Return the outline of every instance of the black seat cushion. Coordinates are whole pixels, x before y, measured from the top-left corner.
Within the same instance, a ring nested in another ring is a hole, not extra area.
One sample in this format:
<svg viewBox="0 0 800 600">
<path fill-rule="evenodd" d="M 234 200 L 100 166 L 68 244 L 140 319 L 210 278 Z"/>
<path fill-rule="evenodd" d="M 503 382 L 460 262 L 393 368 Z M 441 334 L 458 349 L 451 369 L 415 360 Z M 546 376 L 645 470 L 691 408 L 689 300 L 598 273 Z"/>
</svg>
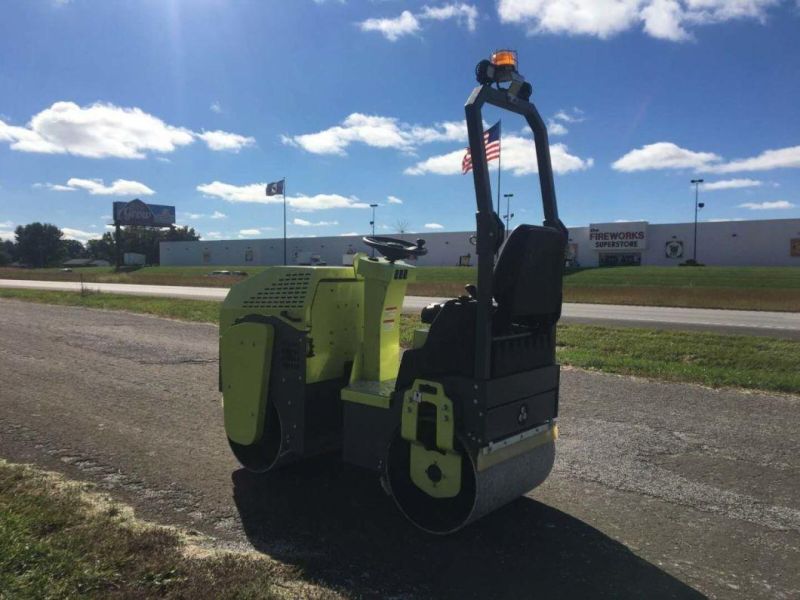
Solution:
<svg viewBox="0 0 800 600">
<path fill-rule="evenodd" d="M 551 324 L 557 321 L 560 315 L 562 298 L 562 281 L 567 240 L 565 233 L 555 228 L 520 224 L 511 234 L 502 249 L 494 270 L 493 291 L 499 314 L 517 323 L 530 323 Z"/>
</svg>

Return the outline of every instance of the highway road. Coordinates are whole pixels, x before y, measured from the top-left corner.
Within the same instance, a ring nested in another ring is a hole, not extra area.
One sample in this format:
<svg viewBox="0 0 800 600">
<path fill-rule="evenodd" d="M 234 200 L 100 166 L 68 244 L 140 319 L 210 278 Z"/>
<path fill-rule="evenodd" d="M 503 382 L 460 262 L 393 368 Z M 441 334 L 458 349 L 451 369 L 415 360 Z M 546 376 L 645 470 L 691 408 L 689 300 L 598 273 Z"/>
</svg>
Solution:
<svg viewBox="0 0 800 600">
<path fill-rule="evenodd" d="M 660 307 L 565 303 L 563 309 L 563 321 L 568 322 L 604 325 L 632 326 L 706 330 L 715 332 L 773 336 L 800 339 L 800 313 Z M 104 283 L 85 283 L 85 288 L 109 293 L 167 297 L 200 300 L 223 300 L 228 291 L 224 288 Z M 36 281 L 0 279 L 0 288 L 53 290 L 60 291 L 80 291 L 81 284 L 76 282 Z M 429 303 L 445 300 L 440 298 L 408 296 L 404 304 L 404 312 L 416 313 Z"/>
<path fill-rule="evenodd" d="M 217 383 L 217 327 L 129 313 L 27 303 L 0 298 L 0 456 L 14 462 L 30 462 L 100 486 L 150 520 L 200 530 L 224 543 L 257 550 L 298 568 L 303 576 L 339 589 L 354 598 L 665 598 L 786 599 L 800 596 L 800 398 L 649 381 L 570 369 L 562 372 L 559 454 L 554 471 L 544 486 L 449 538 L 433 538 L 416 531 L 400 516 L 373 476 L 340 463 L 334 454 L 258 477 L 239 470 L 226 445 Z"/>
</svg>

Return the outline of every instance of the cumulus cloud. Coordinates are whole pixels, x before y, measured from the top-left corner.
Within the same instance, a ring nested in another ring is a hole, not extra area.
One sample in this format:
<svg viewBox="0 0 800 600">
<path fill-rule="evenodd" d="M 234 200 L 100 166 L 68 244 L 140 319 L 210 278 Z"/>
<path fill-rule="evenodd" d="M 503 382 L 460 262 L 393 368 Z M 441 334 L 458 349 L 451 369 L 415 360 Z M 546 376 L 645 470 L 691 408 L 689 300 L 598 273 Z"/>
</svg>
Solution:
<svg viewBox="0 0 800 600">
<path fill-rule="evenodd" d="M 92 179 L 70 178 L 65 185 L 57 184 L 37 184 L 38 187 L 46 187 L 51 190 L 61 192 L 83 190 L 88 192 L 92 195 L 133 196 L 147 196 L 155 194 L 155 191 L 144 184 L 136 181 L 120 179 L 115 180 L 111 185 L 105 185 L 102 179 Z"/>
<path fill-rule="evenodd" d="M 239 186 L 218 181 L 199 185 L 195 188 L 200 192 L 209 197 L 219 198 L 232 203 L 246 203 L 279 204 L 283 202 L 283 196 L 265 196 L 266 183 L 253 183 Z M 369 208 L 369 204 L 361 202 L 355 196 L 347 197 L 336 194 L 318 194 L 311 196 L 301 194 L 294 196 L 286 196 L 286 202 L 289 207 L 299 212 L 308 212 L 339 208 Z"/>
<path fill-rule="evenodd" d="M 219 114 L 223 113 L 222 112 L 222 109 L 221 104 L 217 101 L 213 101 L 209 108 L 212 112 Z"/>
<path fill-rule="evenodd" d="M 438 223 L 432 222 L 433 223 L 428 223 L 424 224 L 424 228 L 429 229 L 435 230 L 444 228 L 444 226 Z"/>
<path fill-rule="evenodd" d="M 89 232 L 77 229 L 66 227 L 60 227 L 63 234 L 63 238 L 69 240 L 76 240 L 82 243 L 86 243 L 89 239 L 98 239 L 102 237 L 102 234 L 98 232 Z"/>
<path fill-rule="evenodd" d="M 549 135 L 555 136 L 564 135 L 568 134 L 568 128 L 561 123 L 551 119 L 548 123 L 547 127 Z"/>
<path fill-rule="evenodd" d="M 338 225 L 338 221 L 324 221 L 312 222 L 304 219 L 298 218 L 294 218 L 292 224 L 303 227 L 331 226 Z"/>
<path fill-rule="evenodd" d="M 545 33 L 552 34 L 585 35 L 606 39 L 627 30 L 641 27 L 645 33 L 655 38 L 673 41 L 682 41 L 692 38 L 688 28 L 740 19 L 748 19 L 764 22 L 769 8 L 779 4 L 781 0 L 499 0 L 497 8 L 501 22 L 521 25 L 532 35 Z"/>
<path fill-rule="evenodd" d="M 783 210 L 795 208 L 796 205 L 787 201 L 782 200 L 778 201 L 768 201 L 757 203 L 753 203 L 751 202 L 740 204 L 739 207 L 753 210 Z"/>
<path fill-rule="evenodd" d="M 218 130 L 198 133 L 197 137 L 203 140 L 211 150 L 220 151 L 228 151 L 237 153 L 243 148 L 255 145 L 255 138 Z"/>
<path fill-rule="evenodd" d="M 403 204 L 403 200 L 395 196 L 391 195 L 390 194 L 387 198 L 387 202 L 390 204 Z"/>
<path fill-rule="evenodd" d="M 700 172 L 725 173 L 763 171 L 781 168 L 800 168 L 800 146 L 765 151 L 754 157 L 725 162 L 719 155 L 709 152 L 698 152 L 682 148 L 671 142 L 658 142 L 630 151 L 612 164 L 613 169 L 626 172 L 647 170 L 690 168 Z M 740 184 L 748 180 L 731 180 L 740 183 L 735 187 L 752 187 Z"/>
<path fill-rule="evenodd" d="M 612 168 L 619 171 L 628 172 L 658 169 L 671 169 L 688 168 L 701 169 L 721 159 L 718 155 L 708 152 L 697 152 L 682 148 L 671 142 L 657 142 L 631 151 L 612 163 Z"/>
<path fill-rule="evenodd" d="M 93 158 L 106 158 L 143 159 L 150 153 L 170 153 L 181 147 L 192 144 L 199 137 L 213 150 L 237 150 L 253 143 L 254 139 L 220 131 L 196 133 L 186 128 L 170 125 L 160 119 L 137 108 L 118 107 L 112 104 L 97 103 L 82 107 L 72 102 L 60 101 L 33 116 L 26 126 L 14 126 L 0 120 L 0 141 L 8 142 L 13 150 L 25 152 L 74 155 Z"/>
<path fill-rule="evenodd" d="M 405 36 L 416 34 L 421 30 L 421 21 L 430 20 L 440 21 L 453 20 L 471 31 L 475 30 L 478 16 L 478 12 L 475 6 L 464 3 L 453 3 L 436 7 L 424 6 L 421 11 L 415 14 L 405 9 L 398 17 L 386 18 L 370 18 L 363 21 L 358 24 L 361 30 L 367 32 L 377 32 L 381 34 L 388 40 L 393 42 Z"/>
<path fill-rule="evenodd" d="M 246 237 L 251 237 L 255 236 L 260 235 L 261 231 L 260 229 L 256 228 L 250 228 L 248 229 L 241 229 L 239 232 L 239 236 Z"/>
<path fill-rule="evenodd" d="M 535 145 L 531 138 L 512 134 L 503 139 L 502 150 L 502 166 L 504 171 L 510 171 L 513 175 L 518 176 L 533 174 L 538 172 Z M 422 175 L 426 174 L 453 175 L 461 173 L 461 163 L 466 150 L 460 149 L 449 153 L 431 157 L 415 164 L 403 172 L 408 175 Z M 593 158 L 584 159 L 569 153 L 567 145 L 559 143 L 550 146 L 551 160 L 554 173 L 561 174 L 589 169 L 593 164 Z"/>
<path fill-rule="evenodd" d="M 767 150 L 754 157 L 734 160 L 726 163 L 714 166 L 710 171 L 717 173 L 726 173 L 770 170 L 780 168 L 800 168 L 800 146 L 795 146 L 773 150 Z"/>
<path fill-rule="evenodd" d="M 752 179 L 743 178 L 737 179 L 721 180 L 702 184 L 701 187 L 704 191 L 710 191 L 745 188 L 755 187 L 759 187 L 763 185 L 763 181 Z"/>
<path fill-rule="evenodd" d="M 392 18 L 370 18 L 358 24 L 361 30 L 367 32 L 379 32 L 388 40 L 393 42 L 404 36 L 417 33 L 420 29 L 419 21 L 414 14 L 406 10 L 401 13 L 398 17 Z"/>
</svg>

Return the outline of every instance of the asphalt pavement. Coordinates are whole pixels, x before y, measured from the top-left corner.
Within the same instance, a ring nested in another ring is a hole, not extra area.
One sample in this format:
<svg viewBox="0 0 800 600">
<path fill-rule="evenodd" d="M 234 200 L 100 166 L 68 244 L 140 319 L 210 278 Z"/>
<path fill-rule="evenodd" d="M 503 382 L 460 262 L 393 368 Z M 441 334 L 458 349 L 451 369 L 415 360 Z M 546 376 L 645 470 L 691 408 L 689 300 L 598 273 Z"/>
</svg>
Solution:
<svg viewBox="0 0 800 600">
<path fill-rule="evenodd" d="M 564 322 L 616 326 L 631 326 L 699 330 L 733 334 L 760 335 L 800 339 L 800 313 L 638 306 L 564 303 L 562 317 Z M 223 300 L 227 293 L 227 288 L 105 283 L 85 283 L 84 288 L 108 293 L 204 300 Z M 76 282 L 40 281 L 0 279 L 0 288 L 19 289 L 36 289 L 56 291 L 80 291 L 82 283 Z M 426 304 L 447 300 L 443 298 L 407 296 L 402 309 L 407 313 L 418 313 Z"/>
<path fill-rule="evenodd" d="M 448 538 L 432 538 L 413 529 L 399 514 L 372 475 L 344 465 L 333 454 L 257 477 L 238 468 L 227 447 L 217 389 L 217 327 L 125 313 L 0 300 L 0 456 L 15 462 L 30 462 L 93 482 L 134 507 L 145 519 L 197 529 L 233 546 L 254 549 L 299 567 L 305 577 L 342 589 L 354 597 L 437 598 L 800 598 L 800 401 L 799 397 L 723 390 L 571 370 L 563 371 L 558 455 L 553 473 L 541 488 Z"/>
</svg>

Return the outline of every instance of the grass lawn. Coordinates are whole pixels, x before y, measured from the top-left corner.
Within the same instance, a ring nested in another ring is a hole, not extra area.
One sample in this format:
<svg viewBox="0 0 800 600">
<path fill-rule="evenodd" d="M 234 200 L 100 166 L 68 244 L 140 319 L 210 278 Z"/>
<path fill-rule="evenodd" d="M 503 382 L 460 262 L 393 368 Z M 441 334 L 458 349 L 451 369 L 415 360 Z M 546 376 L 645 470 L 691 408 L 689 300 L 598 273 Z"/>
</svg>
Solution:
<svg viewBox="0 0 800 600">
<path fill-rule="evenodd" d="M 204 551 L 191 552 L 185 536 L 174 530 L 142 523 L 132 518 L 129 511 L 96 493 L 87 492 L 84 485 L 66 482 L 60 476 L 0 461 L 0 598 L 17 599 L 64 598 L 189 598 L 207 599 L 287 597 L 286 588 L 294 588 L 295 596 L 339 597 L 325 589 L 303 594 L 305 584 L 288 581 L 297 577 L 287 569 L 254 555 Z M 279 593 L 272 591 L 277 583 Z"/>
<path fill-rule="evenodd" d="M 574 270 L 564 277 L 564 299 L 568 302 L 637 305 L 697 307 L 751 310 L 800 311 L 800 267 L 617 267 L 611 268 Z M 227 287 L 241 280 L 237 277 L 207 275 L 212 270 L 244 270 L 251 276 L 267 268 L 262 266 L 200 267 L 147 267 L 128 273 L 114 273 L 112 268 L 93 268 L 64 273 L 57 269 L 22 269 L 0 268 L 0 278 L 78 281 L 81 276 L 87 281 L 118 283 Z M 409 285 L 409 294 L 425 296 L 456 296 L 462 294 L 464 285 L 476 281 L 476 269 L 464 267 L 420 267 L 417 271 L 417 281 Z"/>
<path fill-rule="evenodd" d="M 800 394 L 800 342 L 763 337 L 723 335 L 707 333 L 635 328 L 615 328 L 581 325 L 559 325 L 557 351 L 560 364 L 614 373 L 641 376 L 672 381 L 692 382 L 715 387 L 728 386 Z M 185 320 L 218 323 L 219 302 L 153 298 L 94 293 L 82 296 L 78 293 L 29 290 L 0 290 L 0 297 L 45 303 L 129 311 Z M 403 315 L 401 323 L 401 344 L 410 345 L 413 329 L 420 325 L 418 316 Z"/>
</svg>

